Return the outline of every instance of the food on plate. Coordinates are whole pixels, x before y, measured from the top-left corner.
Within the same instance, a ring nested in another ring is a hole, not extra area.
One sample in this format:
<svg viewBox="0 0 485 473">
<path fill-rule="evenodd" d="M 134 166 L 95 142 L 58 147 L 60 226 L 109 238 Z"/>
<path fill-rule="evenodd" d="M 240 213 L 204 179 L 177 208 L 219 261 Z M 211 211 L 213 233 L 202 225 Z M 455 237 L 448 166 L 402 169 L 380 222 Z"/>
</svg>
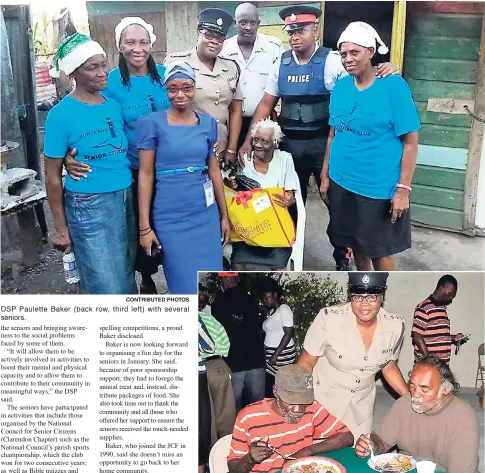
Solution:
<svg viewBox="0 0 485 473">
<path fill-rule="evenodd" d="M 288 471 L 290 473 L 340 473 L 339 469 L 328 465 L 324 465 L 316 462 L 311 463 L 302 465 L 295 465 L 290 467 Z"/>
<path fill-rule="evenodd" d="M 404 455 L 398 455 L 393 458 L 387 458 L 383 460 L 377 461 L 376 462 L 375 466 L 378 471 L 387 470 L 398 469 L 401 473 L 405 473 L 414 469 L 414 468 L 411 462 L 411 457 Z"/>
</svg>

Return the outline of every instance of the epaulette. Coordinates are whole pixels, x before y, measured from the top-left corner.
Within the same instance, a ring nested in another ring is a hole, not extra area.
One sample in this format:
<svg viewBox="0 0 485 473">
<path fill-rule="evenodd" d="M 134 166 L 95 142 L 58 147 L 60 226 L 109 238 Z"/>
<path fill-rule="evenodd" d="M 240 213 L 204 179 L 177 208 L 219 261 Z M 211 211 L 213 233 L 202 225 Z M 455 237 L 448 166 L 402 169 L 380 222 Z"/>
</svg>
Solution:
<svg viewBox="0 0 485 473">
<path fill-rule="evenodd" d="M 167 56 L 167 58 L 172 58 L 185 57 L 190 56 L 191 52 L 191 50 L 187 51 L 179 52 L 172 53 Z"/>
<path fill-rule="evenodd" d="M 241 76 L 241 71 L 240 67 L 238 63 L 235 59 L 230 58 L 226 56 L 218 55 L 219 59 L 230 61 L 234 63 L 238 72 L 238 74 L 237 85 L 239 82 L 239 80 Z"/>
<path fill-rule="evenodd" d="M 345 313 L 345 311 L 344 306 L 347 304 L 343 303 L 345 304 L 336 305 L 325 308 L 325 313 L 328 314 L 337 314 L 341 315 Z"/>
<path fill-rule="evenodd" d="M 396 314 L 392 313 L 386 313 L 388 314 L 384 314 L 384 318 L 388 320 L 390 319 L 392 320 L 396 320 L 400 321 L 404 323 L 405 321 L 406 320 L 402 317 Z"/>
<path fill-rule="evenodd" d="M 273 36 L 269 36 L 269 34 L 267 37 L 268 41 L 278 46 L 280 46 L 282 45 L 282 41 L 278 38 Z"/>
</svg>

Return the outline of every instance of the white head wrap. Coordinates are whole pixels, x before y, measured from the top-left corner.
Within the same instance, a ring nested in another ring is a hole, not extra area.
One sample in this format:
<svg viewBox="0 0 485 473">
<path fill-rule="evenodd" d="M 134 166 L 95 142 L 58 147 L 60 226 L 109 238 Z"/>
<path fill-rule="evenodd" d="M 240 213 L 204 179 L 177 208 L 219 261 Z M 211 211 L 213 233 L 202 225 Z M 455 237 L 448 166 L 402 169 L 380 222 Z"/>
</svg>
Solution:
<svg viewBox="0 0 485 473">
<path fill-rule="evenodd" d="M 120 52 L 120 41 L 122 33 L 128 26 L 136 24 L 141 26 L 147 31 L 149 35 L 150 45 L 152 46 L 156 39 L 154 32 L 153 26 L 145 22 L 142 18 L 138 17 L 124 17 L 118 24 L 115 28 L 115 36 L 116 46 Z"/>
<path fill-rule="evenodd" d="M 375 29 L 370 25 L 364 22 L 351 22 L 346 28 L 341 35 L 337 44 L 338 49 L 343 42 L 350 42 L 365 47 L 375 47 L 377 42 L 379 45 L 377 52 L 382 55 L 388 53 L 389 49 L 384 43 Z"/>
</svg>

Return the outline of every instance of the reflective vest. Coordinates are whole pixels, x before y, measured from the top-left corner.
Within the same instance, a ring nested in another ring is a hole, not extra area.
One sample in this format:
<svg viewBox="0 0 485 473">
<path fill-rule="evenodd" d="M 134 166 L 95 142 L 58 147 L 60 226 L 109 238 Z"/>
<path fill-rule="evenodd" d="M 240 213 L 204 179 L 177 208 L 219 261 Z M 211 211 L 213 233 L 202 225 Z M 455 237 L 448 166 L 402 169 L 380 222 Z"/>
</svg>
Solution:
<svg viewBox="0 0 485 473">
<path fill-rule="evenodd" d="M 279 94 L 281 98 L 281 112 L 279 118 L 279 122 L 283 132 L 288 138 L 298 138 L 302 139 L 328 135 L 329 127 L 329 111 L 330 93 L 325 86 L 324 79 L 324 73 L 327 55 L 332 49 L 319 47 L 307 64 L 297 64 L 290 49 L 282 54 L 278 80 Z"/>
</svg>

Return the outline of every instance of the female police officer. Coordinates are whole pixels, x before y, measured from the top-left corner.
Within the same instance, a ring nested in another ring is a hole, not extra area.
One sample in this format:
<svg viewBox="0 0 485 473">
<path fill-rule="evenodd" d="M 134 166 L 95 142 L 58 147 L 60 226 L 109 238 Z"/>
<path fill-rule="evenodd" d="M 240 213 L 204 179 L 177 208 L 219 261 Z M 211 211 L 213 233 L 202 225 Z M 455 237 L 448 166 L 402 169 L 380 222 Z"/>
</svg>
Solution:
<svg viewBox="0 0 485 473">
<path fill-rule="evenodd" d="M 196 90 L 194 106 L 195 110 L 206 114 L 216 119 L 219 129 L 218 155 L 225 158 L 226 162 L 236 158 L 237 147 L 242 121 L 242 111 L 243 95 L 239 86 L 240 70 L 237 61 L 219 56 L 228 31 L 234 20 L 230 14 L 220 8 L 208 8 L 200 12 L 198 23 L 198 37 L 196 47 L 189 51 L 170 54 L 165 60 L 165 64 L 182 61 L 187 63 L 194 69 L 196 76 Z"/>
<path fill-rule="evenodd" d="M 349 274 L 348 292 L 349 302 L 343 305 L 325 308 L 321 310 L 309 328 L 304 341 L 303 350 L 297 363 L 313 373 L 314 381 L 315 397 L 329 412 L 347 425 L 357 440 L 361 434 L 371 431 L 376 390 L 375 383 L 375 374 L 380 371 L 389 385 L 400 395 L 407 393 L 408 389 L 397 363 L 404 336 L 404 323 L 402 318 L 388 312 L 382 308 L 388 273 L 370 273 L 354 272 Z"/>
</svg>

